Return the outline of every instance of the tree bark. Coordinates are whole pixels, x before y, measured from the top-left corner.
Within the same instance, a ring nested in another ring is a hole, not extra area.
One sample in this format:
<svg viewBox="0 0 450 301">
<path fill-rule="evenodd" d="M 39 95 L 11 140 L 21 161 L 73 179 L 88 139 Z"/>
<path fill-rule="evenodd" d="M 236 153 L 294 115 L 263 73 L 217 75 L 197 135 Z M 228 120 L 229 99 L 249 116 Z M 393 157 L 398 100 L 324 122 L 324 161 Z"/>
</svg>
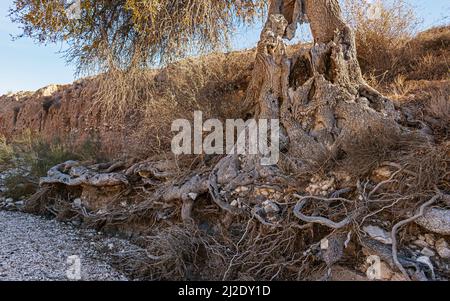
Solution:
<svg viewBox="0 0 450 301">
<path fill-rule="evenodd" d="M 282 126 L 281 133 L 281 143 L 282 159 L 276 166 L 262 166 L 255 156 L 228 155 L 216 166 L 210 178 L 210 192 L 217 204 L 224 209 L 234 214 L 243 213 L 244 209 L 231 206 L 238 199 L 245 199 L 248 207 L 267 201 L 272 195 L 264 197 L 257 194 L 263 183 L 278 187 L 283 191 L 288 191 L 293 178 L 283 174 L 286 169 L 297 174 L 313 163 L 335 156 L 341 151 L 345 151 L 352 140 L 369 126 L 388 131 L 401 131 L 400 127 L 396 121 L 396 112 L 392 103 L 365 83 L 357 59 L 356 45 L 353 31 L 343 20 L 338 0 L 274 0 L 270 2 L 269 15 L 257 46 L 254 71 L 246 96 L 245 103 L 254 109 L 254 116 L 258 119 L 279 119 Z M 308 53 L 299 53 L 290 58 L 286 54 L 285 39 L 293 39 L 298 23 L 309 22 L 314 39 L 314 44 Z M 242 185 L 251 187 L 246 195 L 235 192 Z"/>
</svg>

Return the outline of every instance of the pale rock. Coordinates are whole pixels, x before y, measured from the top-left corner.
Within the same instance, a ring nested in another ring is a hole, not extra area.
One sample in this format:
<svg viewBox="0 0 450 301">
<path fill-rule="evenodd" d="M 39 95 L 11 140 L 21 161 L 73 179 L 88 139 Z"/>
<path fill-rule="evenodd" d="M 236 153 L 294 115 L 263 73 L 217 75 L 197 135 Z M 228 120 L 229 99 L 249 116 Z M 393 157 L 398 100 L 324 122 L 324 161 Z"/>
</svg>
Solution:
<svg viewBox="0 0 450 301">
<path fill-rule="evenodd" d="M 390 280 L 395 273 L 392 270 L 385 262 L 380 262 L 380 274 L 379 277 L 381 278 L 377 280 Z"/>
<path fill-rule="evenodd" d="M 425 234 L 424 237 L 425 237 L 425 241 L 431 246 L 434 246 L 435 242 L 435 240 L 434 235 L 430 234 Z"/>
<path fill-rule="evenodd" d="M 79 198 L 78 198 L 74 200 L 73 203 L 74 206 L 79 208 L 82 207 L 82 200 Z"/>
<path fill-rule="evenodd" d="M 267 213 L 278 213 L 280 210 L 278 206 L 274 203 L 270 201 L 265 201 L 263 204 L 264 211 Z"/>
<path fill-rule="evenodd" d="M 363 227 L 363 230 L 371 237 L 376 240 L 385 244 L 392 244 L 392 240 L 389 233 L 383 229 L 379 227 L 370 225 L 368 226 Z"/>
<path fill-rule="evenodd" d="M 404 275 L 394 272 L 387 263 L 386 263 L 382 261 L 380 263 L 380 279 L 377 280 L 390 281 L 404 281 L 406 280 L 404 276 Z"/>
<path fill-rule="evenodd" d="M 192 193 L 188 193 L 189 198 L 190 198 L 195 201 L 197 199 L 198 195 L 199 194 L 195 193 L 190 192 Z"/>
<path fill-rule="evenodd" d="M 440 257 L 444 259 L 450 259 L 450 250 L 448 246 L 448 244 L 445 239 L 441 239 L 437 241 L 435 245 L 436 246 L 436 250 Z"/>
<path fill-rule="evenodd" d="M 48 86 L 43 88 L 37 91 L 44 97 L 47 97 L 52 96 L 57 90 L 58 92 L 58 86 L 56 85 L 50 85 Z"/>
<path fill-rule="evenodd" d="M 320 241 L 320 246 L 321 250 L 325 250 L 328 249 L 329 245 L 329 242 L 327 238 L 325 238 Z"/>
<path fill-rule="evenodd" d="M 421 254 L 426 255 L 424 256 L 432 257 L 436 255 L 434 251 L 427 247 L 426 247 L 421 250 Z"/>
<path fill-rule="evenodd" d="M 322 182 L 322 186 L 321 189 L 325 191 L 330 189 L 334 183 L 335 179 L 333 178 L 327 181 Z"/>
<path fill-rule="evenodd" d="M 382 261 L 379 261 L 375 266 L 375 262 L 370 261 L 373 265 L 369 268 L 366 264 L 363 268 L 363 272 L 365 272 L 368 279 L 368 280 L 375 281 L 384 281 L 401 280 L 402 275 L 400 275 L 396 273 L 391 269 L 389 265 Z"/>
<path fill-rule="evenodd" d="M 429 247 L 429 246 L 426 241 L 418 239 L 419 240 L 416 240 L 412 243 L 415 245 L 419 247 L 424 248 Z"/>
<path fill-rule="evenodd" d="M 5 201 L 6 204 L 10 204 L 14 203 L 14 200 L 11 198 L 7 198 Z"/>
<path fill-rule="evenodd" d="M 378 182 L 389 179 L 391 177 L 392 173 L 389 169 L 390 168 L 385 167 L 381 167 L 374 171 L 374 177 L 377 181 Z"/>
<path fill-rule="evenodd" d="M 431 232 L 443 235 L 450 235 L 450 210 L 441 208 L 433 208 L 426 210 L 423 216 L 415 220 L 414 222 L 424 228 Z"/>
<path fill-rule="evenodd" d="M 260 191 L 261 195 L 265 196 L 269 196 L 269 192 L 266 190 L 262 190 Z"/>
</svg>

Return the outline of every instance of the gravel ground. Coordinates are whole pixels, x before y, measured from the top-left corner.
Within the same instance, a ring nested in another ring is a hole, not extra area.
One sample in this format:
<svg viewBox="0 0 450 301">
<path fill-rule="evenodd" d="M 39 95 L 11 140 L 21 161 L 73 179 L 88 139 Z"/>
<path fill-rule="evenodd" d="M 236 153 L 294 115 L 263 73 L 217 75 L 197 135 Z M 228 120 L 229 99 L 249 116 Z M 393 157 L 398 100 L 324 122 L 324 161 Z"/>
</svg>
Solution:
<svg viewBox="0 0 450 301">
<path fill-rule="evenodd" d="M 128 280 L 123 274 L 117 271 L 107 262 L 113 252 L 124 252 L 129 242 L 115 238 L 108 238 L 94 231 L 77 229 L 70 225 L 61 223 L 54 220 L 49 220 L 39 217 L 17 212 L 0 211 L 0 281 L 57 281 L 76 280 L 123 281 Z M 68 270 L 76 273 L 76 269 L 69 257 L 77 255 L 80 260 L 81 279 L 68 279 Z"/>
</svg>

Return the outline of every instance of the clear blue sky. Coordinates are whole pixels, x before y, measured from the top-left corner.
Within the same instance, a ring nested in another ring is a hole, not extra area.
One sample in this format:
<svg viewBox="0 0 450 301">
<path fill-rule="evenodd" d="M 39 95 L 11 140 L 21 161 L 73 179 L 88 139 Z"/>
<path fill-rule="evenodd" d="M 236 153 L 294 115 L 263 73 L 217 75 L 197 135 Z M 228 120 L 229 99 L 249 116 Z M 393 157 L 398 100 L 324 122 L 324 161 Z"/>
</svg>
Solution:
<svg viewBox="0 0 450 301">
<path fill-rule="evenodd" d="M 61 45 L 38 45 L 28 38 L 12 41 L 10 35 L 20 33 L 16 25 L 11 23 L 8 17 L 8 10 L 14 0 L 0 0 L 0 96 L 8 91 L 35 90 L 49 84 L 56 84 L 69 83 L 74 80 L 74 67 L 66 64 L 65 60 L 58 52 L 63 49 Z M 448 16 L 450 15 L 450 5 L 448 0 L 405 0 L 414 6 L 420 18 L 424 20 L 423 27 L 426 28 L 446 22 L 449 22 Z M 247 48 L 252 47 L 256 44 L 259 34 L 260 26 L 255 26 L 252 28 L 241 29 L 236 35 L 233 44 L 235 48 Z"/>
</svg>

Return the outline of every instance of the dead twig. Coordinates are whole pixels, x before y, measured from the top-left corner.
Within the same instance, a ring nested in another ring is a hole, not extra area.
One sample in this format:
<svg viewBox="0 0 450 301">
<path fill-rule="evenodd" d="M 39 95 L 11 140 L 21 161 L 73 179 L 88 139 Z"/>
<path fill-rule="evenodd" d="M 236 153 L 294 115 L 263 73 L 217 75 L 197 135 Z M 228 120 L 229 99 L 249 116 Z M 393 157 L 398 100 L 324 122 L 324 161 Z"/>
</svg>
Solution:
<svg viewBox="0 0 450 301">
<path fill-rule="evenodd" d="M 301 213 L 302 208 L 306 205 L 308 199 L 318 199 L 317 197 L 313 197 L 309 196 L 303 197 L 297 195 L 293 195 L 300 198 L 300 200 L 294 208 L 293 212 L 296 217 L 303 221 L 307 223 L 316 223 L 335 229 L 339 229 L 349 225 L 361 209 L 356 210 L 353 214 L 351 214 L 346 218 L 339 222 L 334 222 L 326 218 L 318 216 L 308 216 Z M 350 200 L 342 199 L 348 202 L 352 202 Z M 331 199 L 323 199 L 324 201 L 329 200 L 333 200 Z M 341 198 L 336 198 L 336 200 L 341 200 Z"/>
</svg>

